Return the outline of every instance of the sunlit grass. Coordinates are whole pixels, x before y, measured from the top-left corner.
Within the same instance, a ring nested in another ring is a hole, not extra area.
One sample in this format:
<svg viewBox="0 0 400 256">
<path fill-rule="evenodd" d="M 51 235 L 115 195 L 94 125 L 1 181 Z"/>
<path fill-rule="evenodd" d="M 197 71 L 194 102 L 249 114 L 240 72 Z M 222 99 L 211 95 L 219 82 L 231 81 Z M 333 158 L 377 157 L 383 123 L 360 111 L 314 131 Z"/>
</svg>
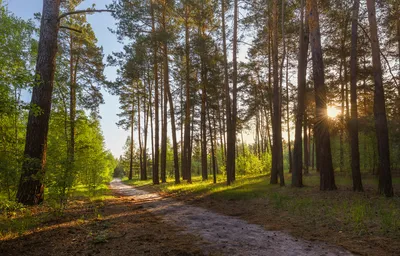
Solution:
<svg viewBox="0 0 400 256">
<path fill-rule="evenodd" d="M 113 198 L 114 197 L 108 186 L 109 185 L 104 183 L 99 185 L 94 189 L 90 189 L 86 186 L 82 185 L 78 185 L 74 186 L 71 190 L 71 200 L 74 200 L 74 198 L 79 198 L 88 199 L 92 201 L 101 201 Z"/>
<path fill-rule="evenodd" d="M 45 200 L 43 204 L 38 206 L 30 207 L 25 206 L 14 201 L 10 201 L 5 198 L 0 200 L 0 240 L 16 237 L 27 231 L 40 226 L 49 219 L 56 219 L 62 217 L 65 208 L 61 208 L 56 198 L 52 198 L 48 193 L 47 188 L 45 191 Z M 76 207 L 76 202 L 85 202 L 93 205 L 91 215 L 95 216 L 99 216 L 98 209 L 103 205 L 103 201 L 114 198 L 112 193 L 107 184 L 101 184 L 94 189 L 90 189 L 86 186 L 82 185 L 75 185 L 70 191 L 69 204 L 66 205 L 67 209 L 70 207 Z"/>
</svg>

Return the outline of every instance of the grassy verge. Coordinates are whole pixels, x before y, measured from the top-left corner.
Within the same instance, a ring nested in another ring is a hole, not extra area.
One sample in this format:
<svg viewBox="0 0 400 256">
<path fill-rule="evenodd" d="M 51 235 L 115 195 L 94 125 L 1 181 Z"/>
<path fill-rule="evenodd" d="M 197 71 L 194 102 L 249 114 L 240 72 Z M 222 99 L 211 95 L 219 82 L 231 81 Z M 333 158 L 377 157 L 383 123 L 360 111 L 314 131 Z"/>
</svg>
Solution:
<svg viewBox="0 0 400 256">
<path fill-rule="evenodd" d="M 55 221 L 63 217 L 65 211 L 68 211 L 73 208 L 86 207 L 90 210 L 90 215 L 96 214 L 102 205 L 102 201 L 112 198 L 112 193 L 106 184 L 102 184 L 95 189 L 89 191 L 89 188 L 79 185 L 70 190 L 71 194 L 68 205 L 61 210 L 57 201 L 45 194 L 45 202 L 41 205 L 29 207 L 9 200 L 0 200 L 0 241 L 6 239 L 17 237 L 25 232 L 40 226 L 44 223 Z"/>
</svg>

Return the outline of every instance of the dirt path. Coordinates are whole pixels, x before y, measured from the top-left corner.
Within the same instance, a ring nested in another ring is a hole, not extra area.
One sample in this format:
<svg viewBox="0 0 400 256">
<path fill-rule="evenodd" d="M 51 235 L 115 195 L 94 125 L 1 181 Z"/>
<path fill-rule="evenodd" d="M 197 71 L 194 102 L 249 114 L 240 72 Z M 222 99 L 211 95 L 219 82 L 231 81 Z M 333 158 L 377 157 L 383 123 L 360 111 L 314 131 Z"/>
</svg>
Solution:
<svg viewBox="0 0 400 256">
<path fill-rule="evenodd" d="M 161 218 L 169 224 L 181 227 L 185 233 L 199 236 L 208 243 L 202 245 L 203 253 L 208 254 L 217 251 L 222 251 L 224 255 L 297 255 L 353 255 L 344 249 L 319 242 L 311 242 L 295 238 L 285 233 L 277 231 L 268 231 L 258 225 L 250 224 L 243 220 L 234 217 L 218 214 L 202 208 L 187 205 L 181 202 L 168 198 L 164 198 L 158 194 L 136 189 L 130 186 L 123 184 L 121 180 L 115 179 L 111 184 L 111 188 L 120 194 L 127 196 L 133 196 L 135 201 L 139 201 L 148 211 Z"/>
</svg>

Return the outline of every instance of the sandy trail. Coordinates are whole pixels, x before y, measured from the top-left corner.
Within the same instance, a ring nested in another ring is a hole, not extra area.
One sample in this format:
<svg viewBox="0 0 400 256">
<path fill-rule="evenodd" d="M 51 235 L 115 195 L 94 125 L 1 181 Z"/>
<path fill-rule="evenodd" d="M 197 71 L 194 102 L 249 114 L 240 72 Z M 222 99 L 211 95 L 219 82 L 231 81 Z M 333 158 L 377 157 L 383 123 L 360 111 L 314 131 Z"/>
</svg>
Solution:
<svg viewBox="0 0 400 256">
<path fill-rule="evenodd" d="M 320 242 L 313 242 L 297 239 L 283 232 L 266 230 L 261 226 L 249 223 L 238 218 L 223 215 L 198 207 L 187 205 L 182 202 L 163 197 L 156 193 L 152 193 L 134 188 L 124 184 L 118 179 L 111 181 L 111 188 L 120 194 L 128 196 L 133 196 L 135 200 L 141 201 L 146 209 L 170 224 L 181 226 L 188 233 L 200 236 L 200 237 L 209 244 L 201 246 L 205 254 L 208 254 L 216 251 L 221 252 L 225 255 L 263 255 L 276 256 L 291 255 L 295 256 L 306 255 L 352 255 L 351 253 L 341 248 L 330 245 Z"/>
</svg>

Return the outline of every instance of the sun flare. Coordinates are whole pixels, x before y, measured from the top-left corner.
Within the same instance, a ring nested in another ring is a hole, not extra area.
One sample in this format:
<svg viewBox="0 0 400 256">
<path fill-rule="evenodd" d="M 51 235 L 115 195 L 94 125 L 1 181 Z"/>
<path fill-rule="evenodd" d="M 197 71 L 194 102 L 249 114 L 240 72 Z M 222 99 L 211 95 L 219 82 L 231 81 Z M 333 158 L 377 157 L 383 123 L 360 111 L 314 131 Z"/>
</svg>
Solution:
<svg viewBox="0 0 400 256">
<path fill-rule="evenodd" d="M 328 106 L 327 109 L 327 113 L 328 117 L 332 118 L 336 118 L 340 113 L 340 110 L 337 108 L 332 106 Z"/>
</svg>

